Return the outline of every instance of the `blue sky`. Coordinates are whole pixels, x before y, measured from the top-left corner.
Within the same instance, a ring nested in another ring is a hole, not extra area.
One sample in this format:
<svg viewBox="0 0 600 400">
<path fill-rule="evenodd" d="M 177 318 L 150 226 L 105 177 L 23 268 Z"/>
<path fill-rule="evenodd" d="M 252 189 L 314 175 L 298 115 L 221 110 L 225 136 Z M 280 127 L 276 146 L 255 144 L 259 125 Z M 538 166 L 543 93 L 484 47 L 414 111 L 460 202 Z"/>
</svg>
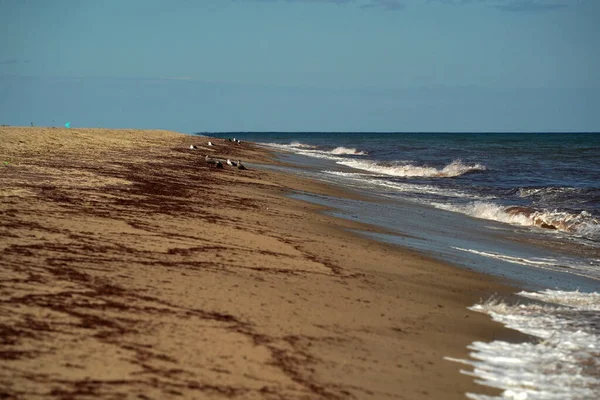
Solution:
<svg viewBox="0 0 600 400">
<path fill-rule="evenodd" d="M 275 131 L 600 131 L 600 1 L 590 0 L 85 0 L 0 0 L 0 124 L 23 125 L 61 125 L 71 120 L 72 126 L 162 128 L 185 132 L 270 130 Z"/>
</svg>

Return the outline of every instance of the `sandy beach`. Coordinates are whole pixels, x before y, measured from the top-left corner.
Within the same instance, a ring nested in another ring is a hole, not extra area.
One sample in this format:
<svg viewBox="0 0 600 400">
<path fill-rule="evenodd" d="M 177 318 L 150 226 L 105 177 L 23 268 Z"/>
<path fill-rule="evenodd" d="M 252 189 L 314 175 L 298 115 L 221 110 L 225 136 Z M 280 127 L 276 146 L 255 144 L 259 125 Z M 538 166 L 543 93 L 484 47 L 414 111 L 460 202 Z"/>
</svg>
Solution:
<svg viewBox="0 0 600 400">
<path fill-rule="evenodd" d="M 509 295 L 516 290 L 487 276 L 436 262 L 427 256 L 352 234 L 349 229 L 372 230 L 376 228 L 324 215 L 320 207 L 285 197 L 294 190 L 342 196 L 356 195 L 317 182 L 254 167 L 218 169 L 206 162 L 203 155 L 252 163 L 273 163 L 271 153 L 250 143 L 237 144 L 221 139 L 210 139 L 164 131 L 0 127 L 0 353 L 0 397 L 31 399 L 133 398 L 248 399 L 464 399 L 467 392 L 495 394 L 499 392 L 476 384 L 471 377 L 460 373 L 461 365 L 447 361 L 443 357 L 468 358 L 467 345 L 477 340 L 514 339 L 519 336 L 466 307 L 494 294 Z"/>
</svg>

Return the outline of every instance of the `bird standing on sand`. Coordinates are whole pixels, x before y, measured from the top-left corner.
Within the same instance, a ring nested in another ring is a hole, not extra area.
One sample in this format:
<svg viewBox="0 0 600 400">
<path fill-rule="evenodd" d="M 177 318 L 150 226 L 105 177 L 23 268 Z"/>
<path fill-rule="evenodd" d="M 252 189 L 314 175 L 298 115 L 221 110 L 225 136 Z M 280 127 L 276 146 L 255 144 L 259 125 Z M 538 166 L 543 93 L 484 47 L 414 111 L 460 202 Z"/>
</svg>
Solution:
<svg viewBox="0 0 600 400">
<path fill-rule="evenodd" d="M 190 149 L 197 149 L 197 146 L 193 145 L 190 145 Z"/>
<path fill-rule="evenodd" d="M 222 169 L 224 168 L 222 162 L 219 160 L 212 158 L 211 158 L 207 155 L 205 155 L 205 160 L 208 164 L 215 165 L 216 168 Z"/>
<path fill-rule="evenodd" d="M 210 140 L 208 143 L 208 146 L 213 146 L 213 144 Z"/>
<path fill-rule="evenodd" d="M 229 159 L 227 159 L 227 164 L 231 166 L 235 166 L 233 167 L 237 166 L 237 163 L 233 162 Z"/>
<path fill-rule="evenodd" d="M 237 168 L 241 170 L 245 170 L 247 169 L 241 162 L 241 160 L 238 160 L 237 164 Z"/>
</svg>

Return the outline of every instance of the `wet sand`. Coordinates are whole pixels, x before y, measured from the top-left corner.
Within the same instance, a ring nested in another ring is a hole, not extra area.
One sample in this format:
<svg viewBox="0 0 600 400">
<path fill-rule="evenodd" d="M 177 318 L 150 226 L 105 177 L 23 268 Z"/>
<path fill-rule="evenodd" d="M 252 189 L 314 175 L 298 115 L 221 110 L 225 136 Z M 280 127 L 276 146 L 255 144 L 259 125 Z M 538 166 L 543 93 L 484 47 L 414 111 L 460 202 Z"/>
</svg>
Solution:
<svg viewBox="0 0 600 400">
<path fill-rule="evenodd" d="M 467 358 L 467 345 L 476 340 L 515 339 L 519 336 L 466 307 L 496 292 L 504 296 L 516 290 L 486 276 L 439 263 L 426 256 L 352 234 L 347 229 L 376 229 L 322 214 L 323 208 L 286 197 L 293 189 L 344 197 L 353 194 L 302 178 L 259 169 L 216 168 L 206 163 L 202 154 L 251 162 L 273 163 L 270 153 L 247 142 L 239 145 L 220 139 L 211 139 L 215 146 L 206 146 L 207 139 L 164 131 L 0 127 L 0 361 L 0 398 L 63 398 L 320 399 L 464 399 L 466 392 L 498 393 L 459 373 L 461 365 L 444 360 L 444 356 Z"/>
</svg>

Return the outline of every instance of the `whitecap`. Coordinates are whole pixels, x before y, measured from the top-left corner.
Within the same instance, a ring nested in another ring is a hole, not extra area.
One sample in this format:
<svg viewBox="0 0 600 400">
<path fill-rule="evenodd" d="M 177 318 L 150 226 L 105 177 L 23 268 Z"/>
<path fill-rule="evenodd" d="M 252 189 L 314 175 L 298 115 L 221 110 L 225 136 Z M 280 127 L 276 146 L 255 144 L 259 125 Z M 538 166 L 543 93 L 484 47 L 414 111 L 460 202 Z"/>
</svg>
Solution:
<svg viewBox="0 0 600 400">
<path fill-rule="evenodd" d="M 292 141 L 289 146 L 297 148 L 301 148 L 312 149 L 316 148 L 317 146 L 306 144 L 296 141 Z"/>
<path fill-rule="evenodd" d="M 391 176 L 404 177 L 456 177 L 468 173 L 478 171 L 484 171 L 488 168 L 479 163 L 470 165 L 463 164 L 461 160 L 456 160 L 441 169 L 427 166 L 419 166 L 410 164 L 394 163 L 388 164 L 380 163 L 369 160 L 363 160 L 346 159 L 338 161 L 338 164 L 344 165 L 353 168 Z"/>
<path fill-rule="evenodd" d="M 329 153 L 336 155 L 366 155 L 367 153 L 362 151 L 358 151 L 356 148 L 336 147 L 336 148 L 330 151 Z"/>
</svg>

